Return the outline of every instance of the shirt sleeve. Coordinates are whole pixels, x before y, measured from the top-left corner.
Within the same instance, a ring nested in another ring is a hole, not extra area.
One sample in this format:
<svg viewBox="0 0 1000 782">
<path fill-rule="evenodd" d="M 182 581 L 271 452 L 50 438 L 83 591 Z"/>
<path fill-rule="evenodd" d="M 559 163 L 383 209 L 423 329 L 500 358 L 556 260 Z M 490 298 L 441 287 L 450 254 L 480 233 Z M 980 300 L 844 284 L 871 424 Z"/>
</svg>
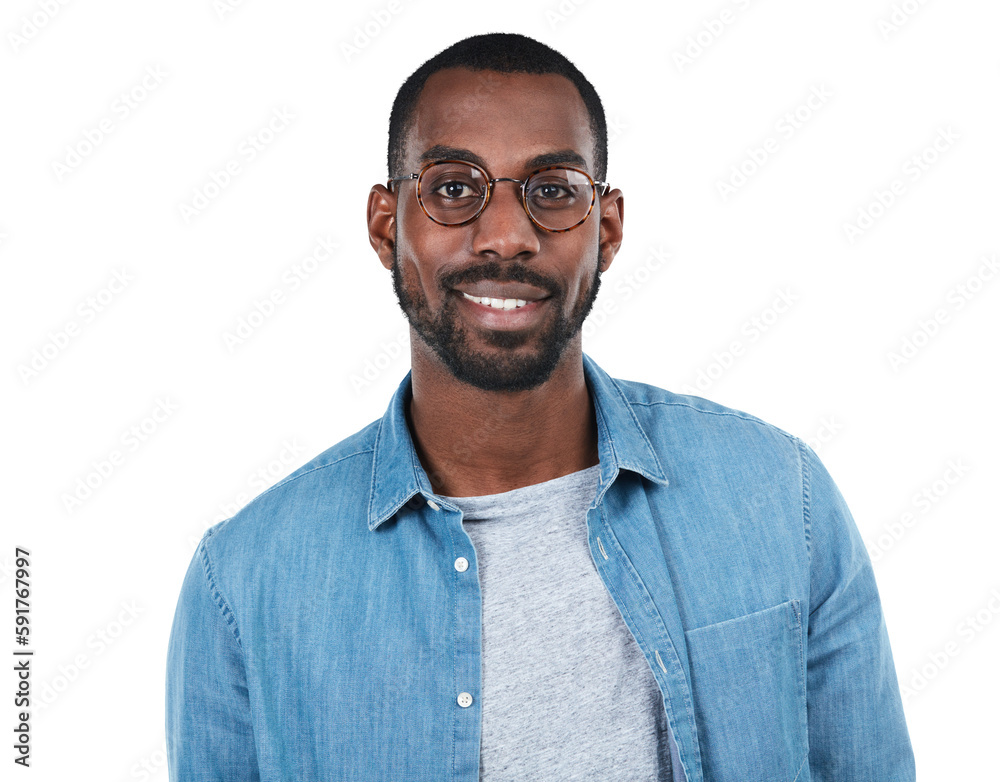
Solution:
<svg viewBox="0 0 1000 782">
<path fill-rule="evenodd" d="M 166 693 L 166 731 L 169 777 L 170 782 L 230 782 L 234 780 L 259 781 L 243 651 L 235 618 L 227 603 L 216 587 L 207 546 L 211 530 L 202 539 L 187 570 L 175 614 L 168 647 Z"/>
<path fill-rule="evenodd" d="M 915 763 L 904 715 L 898 682 L 872 565 L 860 534 L 845 501 L 815 452 L 801 442 L 805 525 L 810 557 L 810 599 L 806 662 L 809 762 L 812 782 L 914 782 Z"/>
</svg>

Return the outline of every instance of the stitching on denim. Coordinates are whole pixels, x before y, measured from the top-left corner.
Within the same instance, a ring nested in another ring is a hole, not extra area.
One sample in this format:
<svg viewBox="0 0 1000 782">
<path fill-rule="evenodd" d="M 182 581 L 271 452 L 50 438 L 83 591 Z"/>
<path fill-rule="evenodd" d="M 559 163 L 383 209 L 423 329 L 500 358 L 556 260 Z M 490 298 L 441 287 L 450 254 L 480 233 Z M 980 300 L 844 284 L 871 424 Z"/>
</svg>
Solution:
<svg viewBox="0 0 1000 782">
<path fill-rule="evenodd" d="M 419 486 L 415 492 L 406 493 L 406 490 L 391 502 L 395 503 L 391 506 L 390 511 L 384 518 L 388 518 L 395 514 L 415 493 L 419 493 Z M 375 492 L 378 485 L 375 479 L 376 471 L 373 463 L 368 517 L 370 525 L 373 509 Z M 411 468 L 415 476 L 422 467 L 419 462 L 419 458 L 415 450 L 411 449 Z"/>
<path fill-rule="evenodd" d="M 811 520 L 810 515 L 811 493 L 811 475 L 808 467 L 808 454 L 804 451 L 805 443 L 796 438 L 799 453 L 800 471 L 802 490 L 803 522 L 807 554 L 809 556 L 811 565 Z"/>
<path fill-rule="evenodd" d="M 263 492 L 261 496 L 268 493 L 289 483 L 299 479 L 313 472 L 334 466 L 345 460 L 355 456 L 362 455 L 373 452 L 374 447 L 369 447 L 362 450 L 356 451 L 342 456 L 331 462 L 317 466 L 302 473 L 292 476 L 290 476 L 274 486 Z"/>
<path fill-rule="evenodd" d="M 457 743 L 455 736 L 460 732 L 460 722 L 463 718 L 461 712 L 466 710 L 452 708 L 454 713 L 453 726 L 451 733 L 452 749 L 452 779 L 457 777 Z M 453 695 L 459 691 L 458 670 L 459 629 L 459 622 L 456 618 L 452 623 L 453 629 L 453 649 L 452 653 L 453 663 Z M 459 574 L 454 568 L 450 568 L 449 577 L 451 589 L 452 617 L 458 617 Z M 448 556 L 453 559 L 457 549 L 457 535 L 454 525 L 448 524 L 447 528 L 449 533 L 448 538 L 451 544 L 451 550 Z M 479 690 L 476 696 L 477 704 L 481 717 L 482 679 L 482 648 L 480 644 L 480 677 Z M 461 531 L 462 525 L 460 520 L 458 527 Z M 476 567 L 478 572 L 479 563 L 477 559 Z M 482 628 L 480 625 L 480 639 Z"/>
<path fill-rule="evenodd" d="M 201 543 L 203 566 L 213 599 L 234 636 L 242 652 L 243 648 L 237 623 L 234 614 L 215 583 L 213 566 L 208 552 L 207 541 L 213 533 L 207 533 Z"/>
<path fill-rule="evenodd" d="M 806 675 L 803 637 L 805 633 L 802 620 L 801 611 L 798 598 L 791 601 L 796 619 L 796 627 L 798 639 L 798 657 L 799 685 L 804 707 L 801 720 L 802 726 L 805 730 L 806 739 L 808 743 L 808 720 L 807 716 L 808 700 L 808 695 Z"/>
<path fill-rule="evenodd" d="M 283 486 L 307 475 L 313 472 L 331 467 L 346 459 L 356 456 L 368 453 L 373 451 L 375 447 L 368 447 L 368 448 L 345 455 L 338 458 L 332 462 L 314 467 L 302 473 L 286 477 L 285 479 L 266 490 L 259 495 L 258 499 Z"/>
<path fill-rule="evenodd" d="M 618 384 L 614 378 L 610 378 L 611 384 L 616 391 L 623 402 L 633 423 L 641 436 L 649 455 L 655 464 L 661 476 L 665 476 L 662 466 L 650 441 L 634 412 L 631 407 L 634 403 L 630 401 L 624 391 Z"/>
<path fill-rule="evenodd" d="M 601 406 L 594 404 L 595 414 L 600 416 L 603 426 L 599 426 L 599 431 L 607 432 L 608 428 L 607 419 Z M 604 437 L 613 455 L 615 464 L 618 460 L 617 451 L 615 447 L 614 440 L 610 437 Z"/>
<path fill-rule="evenodd" d="M 644 593 L 642 601 L 649 614 L 656 613 L 655 605 L 648 597 L 648 591 L 639 579 L 633 565 L 625 552 L 614 537 L 618 553 L 627 567 L 622 567 L 623 572 L 633 581 L 639 593 Z M 687 687 L 685 687 L 682 696 L 685 714 L 690 727 L 695 746 L 699 744 L 697 726 L 693 711 L 693 705 L 687 695 Z M 672 642 L 671 647 L 672 651 L 671 662 L 682 669 L 682 678 L 684 678 L 682 666 Z M 610 533 L 610 526 L 607 521 L 602 503 L 600 507 L 602 522 Z M 628 616 L 631 620 L 631 612 L 619 606 Z M 676 734 L 674 726 L 670 725 L 670 730 Z M 623 602 L 619 599 L 616 603 Z"/>
<path fill-rule="evenodd" d="M 808 760 L 809 754 L 808 749 L 800 765 L 792 782 L 797 782 L 802 772 L 805 767 Z"/>
<path fill-rule="evenodd" d="M 651 402 L 633 401 L 629 400 L 627 404 L 644 406 L 665 405 L 683 407 L 687 407 L 700 413 L 711 415 L 734 417 L 743 420 L 760 425 L 773 431 L 788 439 L 797 440 L 795 436 L 784 430 L 767 422 L 748 414 L 731 411 L 724 411 L 706 410 L 687 403 L 665 400 L 660 400 Z"/>
<path fill-rule="evenodd" d="M 696 634 L 703 630 L 710 629 L 715 630 L 731 623 L 736 622 L 768 612 L 772 612 L 789 604 L 793 600 L 786 600 L 781 603 L 773 605 L 745 614 L 717 622 L 690 629 L 684 632 L 688 636 Z"/>
<path fill-rule="evenodd" d="M 373 456 L 371 480 L 369 492 L 368 515 L 369 525 L 373 513 L 377 487 L 377 460 L 375 457 L 382 439 L 382 432 L 384 421 L 384 417 L 379 423 L 372 449 Z"/>
<path fill-rule="evenodd" d="M 242 666 L 249 688 L 249 678 L 246 674 L 247 668 L 246 651 L 243 647 L 235 617 L 227 602 L 215 584 L 213 567 L 207 549 L 207 541 L 214 534 L 215 530 L 210 528 L 205 534 L 200 544 L 205 572 L 217 606 L 221 611 L 234 635 L 239 648 Z M 248 689 L 248 705 L 250 712 L 249 720 L 254 749 L 257 750 L 258 745 L 258 729 L 254 706 Z M 259 759 L 256 759 L 255 766 L 259 770 Z"/>
</svg>

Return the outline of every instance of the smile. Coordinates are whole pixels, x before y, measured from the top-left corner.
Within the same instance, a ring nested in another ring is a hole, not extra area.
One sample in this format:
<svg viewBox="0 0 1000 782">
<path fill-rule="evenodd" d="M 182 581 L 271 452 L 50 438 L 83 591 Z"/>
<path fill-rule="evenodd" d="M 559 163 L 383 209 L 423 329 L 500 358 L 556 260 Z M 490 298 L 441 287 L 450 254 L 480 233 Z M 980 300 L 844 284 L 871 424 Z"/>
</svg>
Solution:
<svg viewBox="0 0 1000 782">
<path fill-rule="evenodd" d="M 501 309 L 505 310 L 516 309 L 525 306 L 528 302 L 522 299 L 514 299 L 512 298 L 504 299 L 474 296 L 464 292 L 461 293 L 464 297 L 476 303 L 496 309 Z"/>
</svg>

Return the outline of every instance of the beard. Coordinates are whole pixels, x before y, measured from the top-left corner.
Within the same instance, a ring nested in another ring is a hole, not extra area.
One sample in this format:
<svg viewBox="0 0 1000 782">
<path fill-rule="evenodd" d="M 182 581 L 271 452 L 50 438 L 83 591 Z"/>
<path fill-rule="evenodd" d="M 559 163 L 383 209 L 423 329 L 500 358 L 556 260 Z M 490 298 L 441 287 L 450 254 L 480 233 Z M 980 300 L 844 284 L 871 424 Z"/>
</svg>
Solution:
<svg viewBox="0 0 1000 782">
<path fill-rule="evenodd" d="M 547 381 L 555 370 L 567 346 L 579 332 L 596 299 L 600 286 L 604 258 L 599 249 L 597 268 L 585 293 L 569 315 L 565 315 L 559 305 L 565 294 L 558 282 L 543 276 L 521 263 L 491 261 L 467 267 L 458 272 L 444 275 L 439 282 L 444 304 L 437 313 L 432 312 L 419 285 L 407 283 L 403 276 L 394 244 L 392 271 L 393 287 L 400 307 L 413 329 L 441 360 L 455 378 L 482 390 L 510 392 L 532 389 Z M 528 283 L 551 293 L 550 305 L 556 313 L 540 332 L 536 330 L 509 331 L 491 330 L 478 333 L 478 338 L 492 349 L 477 349 L 457 312 L 457 301 L 448 293 L 455 285 L 483 281 Z"/>
</svg>

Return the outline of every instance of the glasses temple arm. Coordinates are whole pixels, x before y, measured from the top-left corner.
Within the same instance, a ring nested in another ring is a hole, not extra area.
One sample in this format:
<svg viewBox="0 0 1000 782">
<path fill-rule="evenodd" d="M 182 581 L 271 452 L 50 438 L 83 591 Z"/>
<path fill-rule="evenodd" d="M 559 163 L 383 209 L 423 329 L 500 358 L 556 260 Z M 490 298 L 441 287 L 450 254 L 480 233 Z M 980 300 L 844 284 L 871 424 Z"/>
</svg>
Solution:
<svg viewBox="0 0 1000 782">
<path fill-rule="evenodd" d="M 419 174 L 415 173 L 410 174 L 405 176 L 399 177 L 391 177 L 386 180 L 386 187 L 392 190 L 392 183 L 400 181 L 414 180 L 419 178 Z"/>
</svg>

